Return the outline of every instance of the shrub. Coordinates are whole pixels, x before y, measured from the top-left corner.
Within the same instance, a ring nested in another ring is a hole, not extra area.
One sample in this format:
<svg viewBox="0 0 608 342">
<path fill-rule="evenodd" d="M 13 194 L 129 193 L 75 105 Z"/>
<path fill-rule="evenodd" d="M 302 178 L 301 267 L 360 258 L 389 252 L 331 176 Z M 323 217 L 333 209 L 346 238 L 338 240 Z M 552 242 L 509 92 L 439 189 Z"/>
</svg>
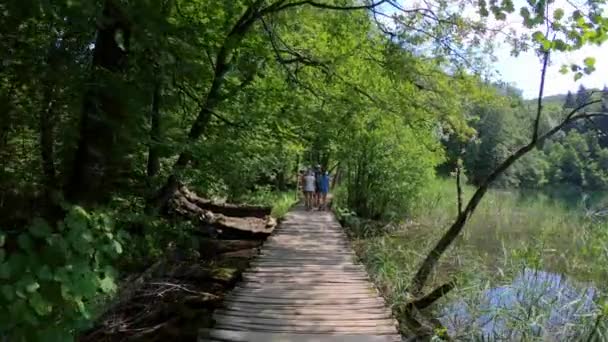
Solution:
<svg viewBox="0 0 608 342">
<path fill-rule="evenodd" d="M 117 273 L 111 264 L 122 251 L 122 233 L 114 231 L 112 222 L 106 214 L 88 212 L 79 207 L 72 207 L 63 220 L 54 228 L 42 219 L 35 219 L 29 228 L 14 238 L 0 235 L 0 335 L 11 341 L 59 341 L 70 340 L 76 332 L 86 327 L 91 318 L 99 296 L 103 294 L 109 294 L 115 291 Z"/>
<path fill-rule="evenodd" d="M 375 219 L 396 219 L 401 218 L 417 199 L 420 192 L 426 182 L 432 180 L 435 168 L 441 160 L 441 152 L 426 127 L 414 128 L 406 125 L 402 122 L 388 118 L 379 118 L 375 121 L 362 123 L 368 129 L 353 129 L 345 136 L 344 149 L 340 154 L 341 165 L 344 170 L 344 183 L 346 194 L 345 198 L 346 206 L 356 212 L 360 217 Z"/>
</svg>

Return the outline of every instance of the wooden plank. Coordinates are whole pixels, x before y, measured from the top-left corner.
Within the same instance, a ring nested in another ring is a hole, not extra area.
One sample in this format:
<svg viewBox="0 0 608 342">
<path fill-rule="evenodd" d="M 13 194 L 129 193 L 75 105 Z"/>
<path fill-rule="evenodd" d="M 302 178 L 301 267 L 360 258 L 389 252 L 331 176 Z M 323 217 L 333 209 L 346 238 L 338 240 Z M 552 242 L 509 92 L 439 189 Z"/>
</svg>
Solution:
<svg viewBox="0 0 608 342">
<path fill-rule="evenodd" d="M 300 280 L 298 279 L 307 280 L 305 279 L 319 281 L 328 280 L 342 280 L 346 281 L 351 280 L 368 280 L 368 276 L 365 272 L 355 271 L 343 271 L 320 270 L 316 271 L 304 271 L 300 272 L 290 271 L 260 272 L 243 272 L 243 279 L 253 278 L 282 278 L 287 275 L 291 277 L 295 280 Z"/>
<path fill-rule="evenodd" d="M 294 244 L 292 245 L 284 243 L 280 244 L 272 242 L 268 245 L 263 247 L 270 251 L 276 250 L 281 251 L 295 251 L 307 253 L 316 253 L 314 254 L 323 253 L 344 253 L 344 249 L 345 250 L 351 247 L 350 246 L 344 245 L 336 245 L 328 244 L 324 245 L 316 244 Z"/>
<path fill-rule="evenodd" d="M 256 275 L 243 275 L 243 280 L 253 283 L 261 283 L 277 285 L 280 284 L 284 284 L 285 286 L 298 285 L 332 284 L 364 284 L 368 279 L 361 277 L 325 277 L 321 280 L 317 278 L 310 278 L 312 276 L 296 278 L 296 275 L 289 276 L 285 275 L 278 275 L 273 275 L 262 276 Z"/>
<path fill-rule="evenodd" d="M 266 258 L 257 258 L 251 262 L 251 265 L 270 266 L 301 266 L 314 265 L 321 266 L 325 265 L 330 266 L 340 266 L 355 265 L 361 267 L 362 265 L 353 262 L 353 261 L 346 258 L 341 259 L 335 259 L 331 260 L 318 258 L 316 259 L 312 258 L 304 259 L 286 259 L 272 258 L 274 259 Z"/>
<path fill-rule="evenodd" d="M 321 263 L 316 263 L 312 261 L 308 260 L 296 261 L 291 261 L 287 260 L 280 262 L 281 261 L 271 260 L 260 259 L 251 261 L 251 267 L 273 267 L 278 268 L 287 267 L 291 268 L 312 267 L 322 267 L 327 269 L 344 268 L 349 268 L 354 269 L 365 270 L 364 265 L 356 264 L 352 262 L 345 262 L 347 261 L 328 263 L 329 262 Z"/>
<path fill-rule="evenodd" d="M 250 291 L 250 293 L 264 293 L 266 292 L 282 290 L 286 292 L 304 292 L 306 291 L 311 292 L 318 291 L 323 292 L 346 293 L 366 293 L 370 295 L 378 296 L 378 290 L 365 284 L 341 283 L 334 283 L 318 285 L 311 284 L 303 285 L 299 285 L 283 286 L 286 284 L 273 284 L 251 283 L 246 283 L 234 289 L 234 292 L 241 291 Z"/>
<path fill-rule="evenodd" d="M 324 253 L 320 252 L 306 251 L 299 251 L 292 249 L 281 249 L 277 248 L 275 249 L 268 249 L 264 250 L 259 254 L 259 258 L 280 258 L 291 259 L 314 258 L 326 259 L 339 258 L 348 258 L 355 259 L 356 257 L 354 253 L 348 252 Z"/>
<path fill-rule="evenodd" d="M 268 310 L 251 312 L 249 311 L 237 311 L 225 309 L 219 309 L 214 312 L 214 315 L 245 317 L 254 317 L 258 318 L 279 319 L 306 320 L 310 321 L 325 320 L 341 321 L 348 320 L 367 320 L 388 319 L 392 319 L 391 313 L 386 311 L 367 312 L 339 311 L 332 310 L 300 311 L 289 311 L 285 310 L 281 311 L 274 311 Z"/>
<path fill-rule="evenodd" d="M 247 324 L 268 327 L 268 328 L 281 327 L 319 327 L 336 328 L 334 327 L 347 328 L 378 327 L 385 326 L 389 327 L 394 326 L 395 322 L 391 319 L 382 319 L 368 320 L 370 319 L 358 320 L 353 319 L 347 320 L 322 320 L 312 321 L 297 319 L 265 318 L 255 317 L 244 317 L 216 314 L 215 313 L 214 318 L 217 324 L 232 324 L 236 323 L 241 324 Z"/>
<path fill-rule="evenodd" d="M 295 312 L 322 311 L 335 312 L 351 312 L 355 311 L 363 313 L 375 313 L 383 310 L 387 310 L 385 305 L 382 303 L 356 304 L 341 305 L 337 304 L 319 305 L 314 306 L 306 305 L 278 305 L 263 303 L 237 302 L 238 301 L 225 300 L 223 306 L 226 310 L 249 312 L 286 312 L 284 311 Z"/>
<path fill-rule="evenodd" d="M 299 273 L 318 273 L 335 275 L 350 274 L 355 274 L 367 276 L 363 267 L 354 265 L 346 265 L 342 266 L 338 265 L 298 265 L 294 266 L 253 266 L 248 270 L 259 274 L 270 273 L 288 273 L 292 272 Z"/>
<path fill-rule="evenodd" d="M 270 327 L 255 325 L 257 324 L 235 323 L 218 323 L 215 327 L 222 329 L 245 330 L 267 332 L 301 333 L 320 334 L 336 334 L 340 333 L 353 334 L 395 334 L 396 328 L 393 326 L 358 327 L 343 327 L 337 326 L 333 327 L 311 326 L 274 326 Z"/>
<path fill-rule="evenodd" d="M 374 304 L 385 305 L 384 301 L 378 298 L 373 297 L 363 298 L 347 298 L 339 296 L 323 298 L 264 298 L 262 301 L 260 297 L 228 294 L 224 300 L 245 303 L 258 303 L 263 302 L 264 304 L 283 305 L 291 305 L 295 306 L 302 305 L 333 305 L 370 304 Z"/>
<path fill-rule="evenodd" d="M 257 287 L 267 285 L 293 287 L 297 287 L 314 286 L 315 284 L 319 284 L 319 282 L 302 280 L 286 279 L 281 279 L 279 278 L 275 279 L 253 278 L 248 280 L 248 284 L 254 284 L 250 287 Z M 346 284 L 349 285 L 353 284 L 357 285 L 365 285 L 365 280 L 351 279 L 331 279 L 323 281 L 323 284 L 338 285 Z"/>
<path fill-rule="evenodd" d="M 371 303 L 323 303 L 316 305 L 305 304 L 281 303 L 270 303 L 234 300 L 230 298 L 226 298 L 224 301 L 224 307 L 236 310 L 240 308 L 244 308 L 260 310 L 273 310 L 283 308 L 290 308 L 293 310 L 307 308 L 316 308 L 319 310 L 331 309 L 340 310 L 356 310 L 379 309 L 386 308 L 386 304 L 381 302 Z"/>
<path fill-rule="evenodd" d="M 296 238 L 305 237 L 317 240 L 319 240 L 326 237 L 331 238 L 340 238 L 344 239 L 347 237 L 345 233 L 340 231 L 330 230 L 311 230 L 307 229 L 297 230 L 283 230 L 276 234 L 270 237 L 294 237 Z"/>
<path fill-rule="evenodd" d="M 307 334 L 277 334 L 262 332 L 225 330 L 217 329 L 212 330 L 203 328 L 200 332 L 201 339 L 198 341 L 221 341 L 244 342 L 346 342 L 392 342 L 401 341 L 400 336 L 396 335 L 329 335 Z"/>
<path fill-rule="evenodd" d="M 310 282 L 324 283 L 322 282 L 350 282 L 354 280 L 363 281 L 368 281 L 368 276 L 364 272 L 354 271 L 325 271 L 321 270 L 315 271 L 298 272 L 294 271 L 272 271 L 270 270 L 266 272 L 259 272 L 243 274 L 243 279 L 267 279 L 270 281 L 278 281 L 282 282 L 296 280 L 307 280 Z"/>
<path fill-rule="evenodd" d="M 316 300 L 335 300 L 339 299 L 348 300 L 356 300 L 363 301 L 372 300 L 369 298 L 376 295 L 370 292 L 348 293 L 343 293 L 334 291 L 330 292 L 312 291 L 288 292 L 276 292 L 278 291 L 267 293 L 249 293 L 248 291 L 230 292 L 231 298 L 255 298 L 262 301 L 272 300 L 276 299 L 311 300 L 310 298 L 314 298 Z M 379 299 L 372 299 L 375 300 Z"/>
<path fill-rule="evenodd" d="M 359 286 L 313 286 L 301 287 L 268 286 L 255 287 L 249 286 L 239 286 L 233 289 L 232 293 L 239 293 L 244 291 L 251 294 L 270 294 L 279 292 L 292 293 L 303 293 L 301 294 L 310 293 L 312 294 L 317 293 L 343 293 L 345 294 L 362 293 L 369 295 L 378 295 L 377 290 L 371 287 Z"/>
</svg>

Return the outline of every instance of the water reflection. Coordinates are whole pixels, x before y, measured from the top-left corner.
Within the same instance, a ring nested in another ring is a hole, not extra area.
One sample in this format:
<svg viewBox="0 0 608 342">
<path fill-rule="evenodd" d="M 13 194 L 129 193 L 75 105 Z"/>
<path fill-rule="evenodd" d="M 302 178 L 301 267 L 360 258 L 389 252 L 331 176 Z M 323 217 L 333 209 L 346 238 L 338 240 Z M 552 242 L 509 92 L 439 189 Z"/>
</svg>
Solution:
<svg viewBox="0 0 608 342">
<path fill-rule="evenodd" d="M 469 302 L 459 301 L 451 304 L 444 308 L 440 320 L 447 328 L 452 337 L 472 337 L 494 340 L 517 340 L 526 337 L 537 336 L 552 340 L 569 340 L 575 338 L 580 331 L 579 323 L 586 319 L 591 319 L 596 308 L 594 301 L 597 291 L 594 287 L 579 288 L 574 286 L 560 275 L 542 271 L 527 269 L 509 285 L 493 288 L 483 292 L 475 302 Z"/>
</svg>

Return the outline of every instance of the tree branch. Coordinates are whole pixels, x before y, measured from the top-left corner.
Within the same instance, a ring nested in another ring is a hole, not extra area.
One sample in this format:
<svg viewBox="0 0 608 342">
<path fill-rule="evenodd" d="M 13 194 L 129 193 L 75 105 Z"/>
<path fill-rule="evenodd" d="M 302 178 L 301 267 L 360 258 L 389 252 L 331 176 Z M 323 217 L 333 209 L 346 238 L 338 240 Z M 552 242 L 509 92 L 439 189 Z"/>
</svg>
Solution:
<svg viewBox="0 0 608 342">
<path fill-rule="evenodd" d="M 541 74 L 541 79 L 539 88 L 539 92 L 537 106 L 537 111 L 534 123 L 532 142 L 536 142 L 538 138 L 540 120 L 543 107 L 542 102 L 544 90 L 546 75 L 550 53 L 549 49 L 543 52 L 543 64 Z"/>
<path fill-rule="evenodd" d="M 278 6 L 271 10 L 271 12 L 276 12 L 284 10 L 289 8 L 306 5 L 318 8 L 332 10 L 361 10 L 372 9 L 383 4 L 383 3 L 387 3 L 388 0 L 382 0 L 365 5 L 355 6 L 340 6 L 328 4 L 320 3 L 315 1 L 309 0 L 305 0 L 284 4 Z M 284 1 L 280 1 L 278 2 L 284 3 Z"/>
<path fill-rule="evenodd" d="M 462 169 L 462 160 L 459 158 L 457 162 L 456 171 L 456 181 L 457 199 L 458 215 L 462 214 L 463 198 L 463 194 L 461 181 Z"/>
<path fill-rule="evenodd" d="M 414 307 L 419 310 L 421 310 L 430 306 L 436 301 L 452 290 L 456 285 L 456 281 L 457 280 L 453 279 L 448 282 L 438 287 L 425 296 L 421 298 L 417 299 L 413 301 L 408 304 Z"/>
</svg>

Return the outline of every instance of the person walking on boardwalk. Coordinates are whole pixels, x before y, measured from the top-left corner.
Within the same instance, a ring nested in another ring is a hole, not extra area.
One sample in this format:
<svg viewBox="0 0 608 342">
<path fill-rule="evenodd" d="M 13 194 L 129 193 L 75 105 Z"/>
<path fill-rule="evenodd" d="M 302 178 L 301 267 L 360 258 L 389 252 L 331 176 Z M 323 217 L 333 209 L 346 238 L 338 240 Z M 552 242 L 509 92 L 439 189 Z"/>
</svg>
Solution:
<svg viewBox="0 0 608 342">
<path fill-rule="evenodd" d="M 305 197 L 305 205 L 307 210 L 311 210 L 314 204 L 315 184 L 316 182 L 314 174 L 312 170 L 308 170 L 308 171 L 304 177 L 303 182 L 303 186 Z"/>
<path fill-rule="evenodd" d="M 321 186 L 320 182 L 322 174 L 322 170 L 321 165 L 316 165 L 315 170 L 314 168 L 315 183 L 315 187 L 314 202 L 313 206 L 316 207 L 320 207 L 321 203 L 321 194 L 320 190 Z"/>
<path fill-rule="evenodd" d="M 320 210 L 326 210 L 327 208 L 327 195 L 329 191 L 330 183 L 330 177 L 328 171 L 324 170 L 321 174 L 317 182 L 319 189 L 318 189 L 320 197 L 319 211 Z"/>
</svg>

